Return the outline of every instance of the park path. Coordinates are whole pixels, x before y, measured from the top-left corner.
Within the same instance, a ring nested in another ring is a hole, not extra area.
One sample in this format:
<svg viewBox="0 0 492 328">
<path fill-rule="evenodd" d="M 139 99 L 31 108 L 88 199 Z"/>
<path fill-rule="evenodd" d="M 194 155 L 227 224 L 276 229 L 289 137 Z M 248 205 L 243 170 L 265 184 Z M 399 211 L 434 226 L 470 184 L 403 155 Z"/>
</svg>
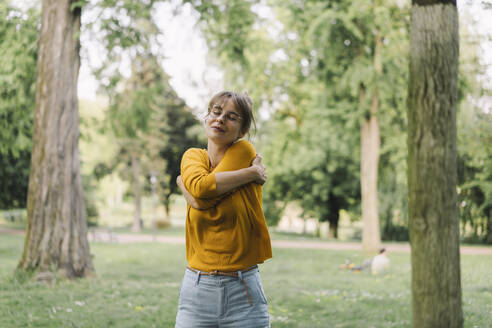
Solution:
<svg viewBox="0 0 492 328">
<path fill-rule="evenodd" d="M 184 236 L 168 236 L 145 234 L 116 233 L 103 230 L 89 233 L 89 241 L 94 242 L 131 243 L 136 243 L 155 242 L 169 244 L 184 244 L 185 240 Z M 318 241 L 300 240 L 272 240 L 272 247 L 277 248 L 306 249 L 348 250 L 362 251 L 361 243 L 349 242 Z M 492 247 L 476 246 L 461 246 L 460 249 L 461 254 L 488 255 L 492 255 Z M 382 243 L 388 252 L 402 252 L 406 253 L 410 252 L 410 245 L 407 243 Z M 5 234 L 24 235 L 23 230 L 0 228 L 0 235 Z"/>
</svg>

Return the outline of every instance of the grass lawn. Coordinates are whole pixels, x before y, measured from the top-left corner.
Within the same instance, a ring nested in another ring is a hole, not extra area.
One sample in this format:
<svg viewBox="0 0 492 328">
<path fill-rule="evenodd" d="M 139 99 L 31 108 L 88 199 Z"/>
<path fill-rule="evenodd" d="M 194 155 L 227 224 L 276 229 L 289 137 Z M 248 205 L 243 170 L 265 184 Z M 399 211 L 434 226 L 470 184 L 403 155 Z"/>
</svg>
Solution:
<svg viewBox="0 0 492 328">
<path fill-rule="evenodd" d="M 33 282 L 19 282 L 12 274 L 22 252 L 23 236 L 0 235 L 0 327 L 173 327 L 177 306 L 177 298 L 185 264 L 185 246 L 162 244 L 110 244 L 92 243 L 91 248 L 98 277 L 74 281 L 59 281 L 52 287 Z M 411 327 L 410 260 L 409 253 L 390 253 L 392 270 L 383 276 L 374 276 L 367 273 L 351 273 L 338 268 L 348 257 L 357 264 L 363 261 L 362 254 L 349 251 L 274 249 L 274 258 L 260 267 L 265 289 L 269 303 L 273 327 Z M 465 327 L 492 327 L 492 257 L 488 255 L 462 255 L 463 306 L 465 317 Z"/>
</svg>

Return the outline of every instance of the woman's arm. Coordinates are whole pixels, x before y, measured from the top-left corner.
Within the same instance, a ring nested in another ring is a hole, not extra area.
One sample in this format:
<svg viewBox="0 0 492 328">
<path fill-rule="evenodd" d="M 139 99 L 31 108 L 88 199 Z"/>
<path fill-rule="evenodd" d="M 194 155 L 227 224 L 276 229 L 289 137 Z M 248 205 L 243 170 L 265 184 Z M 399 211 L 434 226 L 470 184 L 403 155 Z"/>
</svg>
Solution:
<svg viewBox="0 0 492 328">
<path fill-rule="evenodd" d="M 184 197 L 189 205 L 198 210 L 205 210 L 213 207 L 227 194 L 231 192 L 236 188 L 248 183 L 253 182 L 263 185 L 265 182 L 267 177 L 265 168 L 261 162 L 261 156 L 257 155 L 254 160 L 251 167 L 234 171 L 222 172 L 216 174 L 217 193 L 221 196 L 214 198 L 207 199 L 199 198 L 194 198 L 188 191 L 184 185 L 181 176 L 178 176 L 176 181 L 178 186 L 182 192 Z M 257 180 L 250 181 L 253 177 Z"/>
<path fill-rule="evenodd" d="M 252 182 L 257 183 L 263 185 L 266 181 L 267 178 L 265 166 L 261 163 L 261 159 L 262 159 L 260 155 L 256 155 L 250 167 L 239 169 L 234 171 L 230 171 L 222 172 L 215 173 L 216 185 L 216 191 L 218 195 L 224 194 L 236 188 L 247 184 Z"/>
<path fill-rule="evenodd" d="M 207 209 L 206 207 L 198 203 L 196 199 L 190 194 L 183 184 L 181 177 L 182 176 L 178 176 L 176 181 L 178 186 L 180 189 L 187 203 L 192 207 L 198 210 L 202 210 Z"/>
<path fill-rule="evenodd" d="M 231 191 L 236 188 L 252 182 L 263 184 L 266 180 L 266 170 L 261 161 L 261 156 L 257 156 L 253 146 L 248 141 L 240 140 L 229 148 L 217 167 L 210 174 L 208 170 L 208 158 L 206 154 L 197 149 L 191 149 L 184 154 L 181 165 L 181 174 L 183 185 L 194 199 L 203 198 L 209 199 L 219 197 Z"/>
<path fill-rule="evenodd" d="M 176 182 L 182 193 L 185 199 L 190 206 L 198 210 L 206 210 L 214 207 L 224 198 L 228 196 L 231 192 L 223 194 L 217 197 L 211 198 L 194 198 L 188 191 L 184 185 L 181 176 L 178 176 Z"/>
</svg>

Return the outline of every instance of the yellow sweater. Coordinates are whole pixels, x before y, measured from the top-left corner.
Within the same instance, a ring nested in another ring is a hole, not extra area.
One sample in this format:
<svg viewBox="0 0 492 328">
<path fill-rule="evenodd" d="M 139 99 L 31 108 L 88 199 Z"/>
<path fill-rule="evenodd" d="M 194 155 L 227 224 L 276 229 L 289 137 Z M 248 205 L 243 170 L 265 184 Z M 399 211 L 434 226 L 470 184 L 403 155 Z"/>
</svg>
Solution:
<svg viewBox="0 0 492 328">
<path fill-rule="evenodd" d="M 202 203 L 215 204 L 212 208 L 205 210 L 197 210 L 188 205 L 186 223 L 186 253 L 189 266 L 202 271 L 234 271 L 247 268 L 255 264 L 261 263 L 272 257 L 270 238 L 267 228 L 262 208 L 262 186 L 251 182 L 224 195 L 218 196 L 216 190 L 215 173 L 236 170 L 249 167 L 256 154 L 254 147 L 250 142 L 241 139 L 230 147 L 216 168 L 212 169 L 206 150 L 195 148 L 188 149 L 183 156 L 181 163 L 181 174 L 184 185 L 193 197 Z"/>
</svg>

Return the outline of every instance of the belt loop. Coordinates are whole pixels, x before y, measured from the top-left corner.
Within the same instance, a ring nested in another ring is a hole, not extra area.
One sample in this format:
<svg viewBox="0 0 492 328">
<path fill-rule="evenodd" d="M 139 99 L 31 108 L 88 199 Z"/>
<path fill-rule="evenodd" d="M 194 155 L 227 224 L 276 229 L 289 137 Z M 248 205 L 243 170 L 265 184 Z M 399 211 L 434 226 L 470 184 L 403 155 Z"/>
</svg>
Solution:
<svg viewBox="0 0 492 328">
<path fill-rule="evenodd" d="M 195 282 L 195 286 L 198 286 L 200 279 L 201 275 L 201 271 L 198 270 L 197 275 L 196 281 Z"/>
<path fill-rule="evenodd" d="M 239 280 L 242 281 L 243 281 L 242 272 L 243 271 L 239 270 L 237 272 Z"/>
</svg>

